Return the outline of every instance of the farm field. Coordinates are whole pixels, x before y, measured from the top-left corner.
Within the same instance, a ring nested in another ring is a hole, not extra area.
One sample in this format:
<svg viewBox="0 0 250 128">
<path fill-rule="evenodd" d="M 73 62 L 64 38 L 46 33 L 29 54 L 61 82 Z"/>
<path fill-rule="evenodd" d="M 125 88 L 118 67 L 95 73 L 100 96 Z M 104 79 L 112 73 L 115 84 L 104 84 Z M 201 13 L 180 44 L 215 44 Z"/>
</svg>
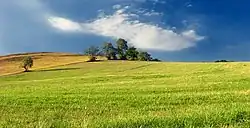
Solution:
<svg viewBox="0 0 250 128">
<path fill-rule="evenodd" d="M 39 127 L 45 128 L 54 127 L 82 127 L 93 128 L 97 127 L 144 128 L 161 127 L 178 128 L 207 127 L 230 128 L 246 128 L 250 127 L 250 63 L 184 63 L 162 62 L 140 62 L 118 61 L 101 61 L 89 63 L 86 62 L 75 64 L 42 69 L 35 69 L 31 72 L 6 76 L 0 76 L 0 127 L 24 127 L 28 128 Z"/>
</svg>

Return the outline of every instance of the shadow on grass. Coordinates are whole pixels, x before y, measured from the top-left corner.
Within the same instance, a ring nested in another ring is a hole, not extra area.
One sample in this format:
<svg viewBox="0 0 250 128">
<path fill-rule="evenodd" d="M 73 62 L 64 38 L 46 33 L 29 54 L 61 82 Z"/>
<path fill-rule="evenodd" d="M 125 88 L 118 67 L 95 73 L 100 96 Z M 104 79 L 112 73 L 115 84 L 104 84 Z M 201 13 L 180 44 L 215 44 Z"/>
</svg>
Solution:
<svg viewBox="0 0 250 128">
<path fill-rule="evenodd" d="M 47 72 L 60 71 L 64 71 L 73 70 L 82 69 L 80 68 L 55 68 L 57 69 L 52 69 L 40 70 L 32 71 L 35 72 Z"/>
<path fill-rule="evenodd" d="M 121 72 L 123 72 L 133 70 L 144 68 L 149 66 L 153 64 L 145 64 L 147 65 L 143 65 L 135 67 L 128 69 L 120 71 Z"/>
<path fill-rule="evenodd" d="M 93 61 L 89 60 L 85 62 L 101 62 L 106 60 L 91 60 Z"/>
</svg>

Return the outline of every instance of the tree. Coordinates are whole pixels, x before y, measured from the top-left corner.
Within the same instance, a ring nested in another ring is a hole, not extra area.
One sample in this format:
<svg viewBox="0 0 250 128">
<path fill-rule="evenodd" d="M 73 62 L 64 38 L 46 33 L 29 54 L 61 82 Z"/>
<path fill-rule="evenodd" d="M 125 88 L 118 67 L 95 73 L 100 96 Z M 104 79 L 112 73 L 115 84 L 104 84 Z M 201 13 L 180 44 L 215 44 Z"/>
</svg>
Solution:
<svg viewBox="0 0 250 128">
<path fill-rule="evenodd" d="M 24 58 L 21 65 L 23 69 L 24 68 L 26 73 L 27 72 L 28 72 L 30 67 L 31 69 L 33 65 L 33 61 L 32 57 L 28 56 Z"/>
<path fill-rule="evenodd" d="M 139 53 L 135 47 L 131 47 L 127 49 L 129 50 L 126 51 L 126 58 L 129 60 L 138 60 L 138 55 Z"/>
<path fill-rule="evenodd" d="M 117 50 L 118 58 L 122 60 L 126 60 L 126 52 L 128 49 L 127 41 L 121 38 L 119 38 L 116 43 L 117 47 Z"/>
<path fill-rule="evenodd" d="M 116 60 L 117 59 L 116 55 L 117 51 L 113 46 L 112 43 L 104 43 L 103 48 L 103 52 L 105 56 L 106 56 L 108 60 Z"/>
<path fill-rule="evenodd" d="M 90 47 L 84 51 L 84 54 L 90 56 L 98 56 L 100 53 L 99 47 L 93 46 Z"/>
<path fill-rule="evenodd" d="M 152 59 L 150 54 L 147 52 L 139 52 L 138 56 L 138 60 L 143 61 L 151 61 L 151 59 Z"/>
<path fill-rule="evenodd" d="M 97 57 L 95 56 L 98 56 L 100 53 L 100 51 L 98 47 L 92 46 L 90 47 L 89 48 L 85 50 L 84 54 L 89 56 L 89 60 L 87 61 L 91 62 L 96 61 Z"/>
</svg>

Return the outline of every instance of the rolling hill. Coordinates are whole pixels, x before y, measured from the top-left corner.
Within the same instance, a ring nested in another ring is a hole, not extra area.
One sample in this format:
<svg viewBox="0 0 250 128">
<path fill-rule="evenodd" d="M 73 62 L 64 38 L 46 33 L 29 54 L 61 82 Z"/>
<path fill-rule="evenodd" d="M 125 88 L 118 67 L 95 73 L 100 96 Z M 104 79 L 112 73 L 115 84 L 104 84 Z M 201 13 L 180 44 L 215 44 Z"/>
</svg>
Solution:
<svg viewBox="0 0 250 128">
<path fill-rule="evenodd" d="M 33 71 L 14 75 L 0 76 L 0 127 L 96 127 L 145 128 L 158 127 L 180 128 L 201 127 L 217 127 L 221 128 L 244 127 L 250 127 L 250 63 L 196 63 L 150 62 L 114 61 L 84 62 L 84 57 L 50 53 L 46 53 L 46 55 L 35 54 L 36 59 L 35 62 L 41 66 L 34 67 Z M 1 71 L 4 74 L 19 72 L 13 65 L 16 65 L 17 61 L 5 61 L 16 57 L 16 55 L 0 57 L 1 64 L 10 65 L 11 72 Z M 57 58 L 52 62 L 51 58 Z"/>
<path fill-rule="evenodd" d="M 33 70 L 41 69 L 46 68 L 52 67 L 65 65 L 77 63 L 86 62 L 88 59 L 88 57 L 77 54 L 65 53 L 44 52 L 39 52 L 41 53 L 31 53 L 15 54 L 4 56 L 0 56 L 0 76 L 3 75 L 7 75 L 19 73 L 23 72 L 23 69 L 19 67 L 23 59 L 23 57 L 28 56 L 32 56 L 32 59 L 33 57 L 35 64 L 34 62 Z M 99 57 L 99 59 L 103 59 L 105 58 Z"/>
</svg>

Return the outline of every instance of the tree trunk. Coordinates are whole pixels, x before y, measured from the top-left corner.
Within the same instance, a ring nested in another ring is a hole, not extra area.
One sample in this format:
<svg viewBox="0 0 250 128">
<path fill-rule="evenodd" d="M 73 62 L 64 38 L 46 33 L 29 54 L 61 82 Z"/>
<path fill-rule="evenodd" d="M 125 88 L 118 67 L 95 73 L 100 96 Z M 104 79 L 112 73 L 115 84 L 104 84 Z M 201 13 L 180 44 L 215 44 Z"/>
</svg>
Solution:
<svg viewBox="0 0 250 128">
<path fill-rule="evenodd" d="M 24 67 L 25 71 L 23 72 L 28 72 L 28 69 L 25 65 Z"/>
</svg>

